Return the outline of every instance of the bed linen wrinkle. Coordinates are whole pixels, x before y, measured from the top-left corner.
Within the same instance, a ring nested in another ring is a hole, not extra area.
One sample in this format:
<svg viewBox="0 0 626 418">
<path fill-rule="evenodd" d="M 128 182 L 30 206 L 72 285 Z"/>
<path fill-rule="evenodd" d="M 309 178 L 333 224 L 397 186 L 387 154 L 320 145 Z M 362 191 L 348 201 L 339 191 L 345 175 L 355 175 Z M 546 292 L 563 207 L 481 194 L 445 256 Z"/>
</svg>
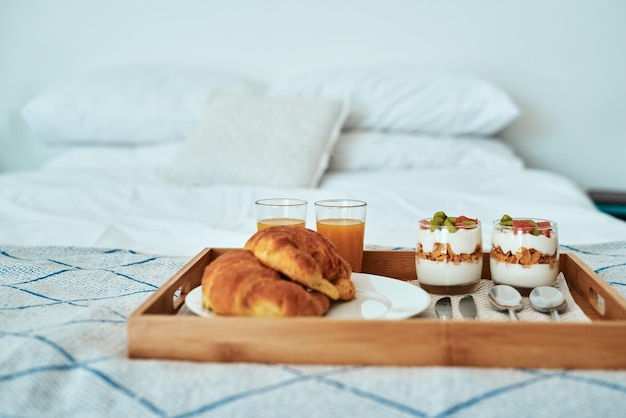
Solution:
<svg viewBox="0 0 626 418">
<path fill-rule="evenodd" d="M 98 246 L 103 237 L 107 236 L 111 230 L 115 230 L 117 224 L 121 221 L 132 206 L 132 203 L 136 194 L 136 188 L 131 186 L 130 187 L 126 186 L 127 192 L 125 195 L 125 199 L 121 200 L 115 200 L 116 204 L 110 208 L 112 210 L 110 217 L 104 226 L 99 235 L 91 245 Z M 118 189 L 115 186 L 114 189 Z"/>
<path fill-rule="evenodd" d="M 551 196 L 566 197 L 574 203 L 583 204 L 593 207 L 592 201 L 576 184 L 563 177 L 547 171 L 529 168 L 522 170 L 515 169 L 498 171 L 491 169 L 461 170 L 448 169 L 444 170 L 435 169 L 417 170 L 398 170 L 379 172 L 365 172 L 361 171 L 341 172 L 328 172 L 320 187 L 329 188 L 349 185 L 353 188 L 381 187 L 406 188 L 418 187 L 432 189 L 437 182 L 444 182 L 441 187 L 451 193 L 464 190 L 479 195 L 507 192 L 519 196 L 527 196 L 528 199 L 540 197 L 544 199 Z"/>
<path fill-rule="evenodd" d="M 42 214 L 37 211 L 27 210 L 20 210 L 20 214 L 7 217 L 0 216 L 0 240 L 15 245 L 26 245 L 39 242 L 43 244 L 52 242 L 58 245 L 75 245 L 88 246 L 93 244 L 97 236 L 101 235 L 102 231 L 105 226 L 99 223 L 76 218 L 68 219 L 64 216 Z"/>
<path fill-rule="evenodd" d="M 367 246 L 404 247 L 415 247 L 418 220 L 440 210 L 450 213 L 477 217 L 483 222 L 484 248 L 488 249 L 492 221 L 507 213 L 513 216 L 544 217 L 558 221 L 561 242 L 566 244 L 607 242 L 626 237 L 626 225 L 598 212 L 588 198 L 571 182 L 551 173 L 533 169 L 496 172 L 489 170 L 411 170 L 380 172 L 347 171 L 326 173 L 319 189 L 220 185 L 208 186 L 182 186 L 162 179 L 154 167 L 137 168 L 128 172 L 121 170 L 48 170 L 37 175 L 33 173 L 0 178 L 0 236 L 6 244 L 43 245 L 54 243 L 88 246 L 117 246 L 161 254 L 192 256 L 205 247 L 241 247 L 256 228 L 253 202 L 260 198 L 288 196 L 307 200 L 309 204 L 307 224 L 313 229 L 315 224 L 313 204 L 316 200 L 341 197 L 361 199 L 369 202 L 365 242 Z M 581 228 L 581 220 L 585 220 L 585 228 Z"/>
</svg>

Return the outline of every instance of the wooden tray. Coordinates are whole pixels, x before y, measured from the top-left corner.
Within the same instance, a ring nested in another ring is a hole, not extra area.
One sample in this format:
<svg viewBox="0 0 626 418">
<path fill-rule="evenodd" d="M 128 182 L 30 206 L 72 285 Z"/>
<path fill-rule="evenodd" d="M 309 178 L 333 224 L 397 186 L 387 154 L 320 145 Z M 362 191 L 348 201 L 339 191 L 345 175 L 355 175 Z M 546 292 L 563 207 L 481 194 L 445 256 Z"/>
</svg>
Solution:
<svg viewBox="0 0 626 418">
<path fill-rule="evenodd" d="M 195 257 L 153 294 L 128 318 L 128 351 L 130 357 L 222 362 L 248 362 L 322 364 L 512 367 L 602 369 L 626 369 L 626 301 L 601 278 L 573 254 L 561 253 L 560 265 L 575 300 L 593 322 L 589 323 L 574 323 L 492 322 L 411 318 L 404 320 L 353 320 L 318 318 L 208 318 L 176 315 L 189 291 L 200 285 L 204 267 L 228 249 L 205 249 Z M 363 272 L 408 280 L 416 278 L 414 251 L 364 251 Z M 489 279 L 489 254 L 485 252 L 483 277 Z"/>
</svg>

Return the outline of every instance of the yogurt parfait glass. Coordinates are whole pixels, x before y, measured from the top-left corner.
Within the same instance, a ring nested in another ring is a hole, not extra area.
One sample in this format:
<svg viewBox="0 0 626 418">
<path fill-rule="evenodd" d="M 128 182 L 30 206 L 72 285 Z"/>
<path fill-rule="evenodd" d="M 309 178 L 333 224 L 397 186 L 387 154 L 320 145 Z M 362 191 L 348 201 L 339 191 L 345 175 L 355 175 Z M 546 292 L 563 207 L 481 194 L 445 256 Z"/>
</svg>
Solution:
<svg viewBox="0 0 626 418">
<path fill-rule="evenodd" d="M 540 286 L 551 286 L 555 284 L 559 271 L 559 257 L 558 234 L 556 222 L 550 220 L 534 218 L 512 218 L 505 214 L 501 219 L 493 222 L 493 229 L 491 241 L 490 264 L 491 279 L 496 284 L 506 284 L 517 288 L 522 294 L 527 295 L 534 288 Z"/>
<path fill-rule="evenodd" d="M 463 216 L 455 217 L 447 217 L 444 212 L 436 212 L 432 218 L 420 219 L 419 225 L 416 254 L 416 269 L 418 282 L 420 286 L 429 293 L 454 295 L 474 292 L 477 288 L 481 279 L 483 263 L 482 240 L 482 228 L 479 220 Z"/>
</svg>

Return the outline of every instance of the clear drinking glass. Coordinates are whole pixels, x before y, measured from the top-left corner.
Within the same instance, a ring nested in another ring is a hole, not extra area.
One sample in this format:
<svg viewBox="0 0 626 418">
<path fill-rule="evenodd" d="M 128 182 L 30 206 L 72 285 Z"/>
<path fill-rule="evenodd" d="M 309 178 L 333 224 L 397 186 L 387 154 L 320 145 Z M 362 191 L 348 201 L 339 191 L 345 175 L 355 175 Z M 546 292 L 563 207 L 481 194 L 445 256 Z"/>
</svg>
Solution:
<svg viewBox="0 0 626 418">
<path fill-rule="evenodd" d="M 258 200 L 255 203 L 257 219 L 257 230 L 261 230 L 273 226 L 283 225 L 301 227 L 306 227 L 307 200 L 288 198 L 271 198 Z"/>
<path fill-rule="evenodd" d="M 432 218 L 426 218 L 419 221 L 416 255 L 416 268 L 418 283 L 425 290 L 431 293 L 442 294 L 460 294 L 474 292 L 479 285 L 482 273 L 483 260 L 481 223 L 477 220 L 469 225 L 463 225 L 458 227 L 443 225 L 432 225 Z"/>
<path fill-rule="evenodd" d="M 517 288 L 523 294 L 528 294 L 534 287 L 554 285 L 559 272 L 559 252 L 557 223 L 550 220 L 534 218 L 509 218 L 494 221 L 491 241 L 490 268 L 492 281 L 497 284 L 507 284 Z"/>
<path fill-rule="evenodd" d="M 359 200 L 343 199 L 329 199 L 315 202 L 316 220 L 316 224 L 317 232 L 324 236 L 334 243 L 340 255 L 350 263 L 353 272 L 361 272 L 363 255 L 365 223 L 367 208 L 367 203 Z"/>
</svg>

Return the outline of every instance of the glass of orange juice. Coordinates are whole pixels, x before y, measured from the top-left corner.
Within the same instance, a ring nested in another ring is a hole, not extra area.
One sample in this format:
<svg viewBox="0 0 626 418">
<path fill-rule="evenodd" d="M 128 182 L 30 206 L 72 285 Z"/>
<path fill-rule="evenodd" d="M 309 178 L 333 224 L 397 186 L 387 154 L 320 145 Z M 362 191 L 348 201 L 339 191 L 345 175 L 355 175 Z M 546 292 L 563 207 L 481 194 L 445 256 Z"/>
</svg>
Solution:
<svg viewBox="0 0 626 418">
<path fill-rule="evenodd" d="M 272 226 L 285 225 L 301 227 L 305 227 L 306 223 L 307 200 L 288 198 L 270 198 L 255 201 L 257 220 L 257 230 L 261 230 Z"/>
<path fill-rule="evenodd" d="M 367 203 L 359 200 L 343 199 L 329 199 L 315 202 L 316 222 L 317 232 L 324 236 L 334 243 L 340 255 L 350 263 L 353 272 L 361 272 L 363 255 L 365 223 L 367 207 Z"/>
</svg>

